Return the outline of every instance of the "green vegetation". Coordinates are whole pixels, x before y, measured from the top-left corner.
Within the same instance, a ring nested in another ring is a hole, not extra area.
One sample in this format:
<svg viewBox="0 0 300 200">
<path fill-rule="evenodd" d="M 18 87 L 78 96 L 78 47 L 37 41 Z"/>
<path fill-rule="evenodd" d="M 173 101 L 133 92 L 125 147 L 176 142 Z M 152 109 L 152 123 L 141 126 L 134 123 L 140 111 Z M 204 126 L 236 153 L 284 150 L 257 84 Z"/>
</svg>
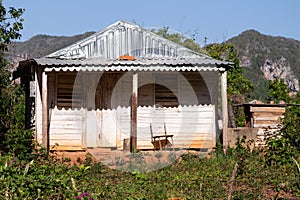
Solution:
<svg viewBox="0 0 300 200">
<path fill-rule="evenodd" d="M 281 121 L 282 125 L 281 129 L 271 134 L 269 142 L 268 141 L 269 150 L 266 155 L 267 157 L 266 161 L 270 164 L 274 163 L 278 164 L 294 163 L 294 157 L 300 150 L 300 103 L 300 91 L 293 97 L 289 97 L 289 90 L 287 86 L 282 79 L 276 79 L 269 82 L 268 88 L 269 94 L 269 99 L 277 103 L 281 101 L 288 103 L 288 105 L 285 112 L 284 117 Z"/>
<path fill-rule="evenodd" d="M 283 79 L 275 79 L 271 81 L 270 80 L 267 87 L 267 91 L 269 96 L 269 99 L 274 101 L 276 103 L 280 103 L 278 102 L 283 101 L 287 103 L 288 103 L 292 100 L 291 99 L 289 95 L 289 89 L 287 85 L 285 84 Z"/>
<path fill-rule="evenodd" d="M 25 10 L 21 9 L 10 8 L 7 11 L 2 5 L 0 2 L 0 11 L 1 15 L 0 24 L 1 24 L 0 29 L 0 124 L 0 150 L 13 155 L 18 155 L 19 158 L 22 159 L 26 158 L 26 156 L 31 154 L 32 150 L 31 146 L 32 144 L 32 132 L 25 129 L 25 98 L 22 89 L 19 84 L 14 84 L 9 80 L 11 67 L 4 57 L 4 53 L 7 51 L 7 47 L 11 42 L 11 40 L 17 39 L 21 36 L 19 32 L 23 27 L 22 26 L 23 18 L 22 20 L 21 16 Z"/>
<path fill-rule="evenodd" d="M 299 152 L 300 150 L 300 102 L 300 92 L 298 92 L 296 96 L 291 100 L 292 105 L 286 107 L 286 111 L 284 117 L 282 121 L 283 126 L 281 130 L 283 137 L 287 139 L 289 144 L 294 148 L 298 149 Z"/>
<path fill-rule="evenodd" d="M 223 44 L 215 44 L 207 45 L 205 48 L 209 55 L 214 58 L 220 60 L 231 62 L 235 65 L 229 70 L 228 69 L 227 86 L 228 98 L 229 102 L 233 104 L 242 103 L 246 103 L 252 96 L 253 89 L 253 84 L 243 75 L 243 71 L 239 64 L 239 61 L 236 49 L 235 49 L 234 45 L 226 43 L 221 43 Z"/>
<path fill-rule="evenodd" d="M 246 145 L 243 139 L 237 143 L 236 149 L 230 149 L 224 154 L 221 145 L 211 154 L 210 158 L 201 158 L 197 155 L 188 154 L 178 159 L 175 163 L 162 169 L 146 173 L 116 171 L 98 163 L 91 163 L 89 157 L 84 161 L 77 165 L 69 165 L 65 163 L 46 156 L 42 151 L 35 153 L 35 157 L 30 160 L 20 160 L 16 157 L 6 156 L 0 156 L 0 199 L 107 199 L 166 199 L 172 197 L 179 197 L 183 199 L 225 199 L 230 192 L 232 199 L 275 199 L 276 195 L 283 197 L 300 197 L 300 173 L 296 164 L 300 161 L 299 153 L 293 153 L 294 162 L 265 162 L 267 160 L 274 157 L 278 160 L 286 159 L 286 154 L 265 154 L 263 149 L 260 151 L 256 150 L 252 151 Z M 234 174 L 234 168 L 237 163 L 237 170 Z"/>
<path fill-rule="evenodd" d="M 169 29 L 167 26 L 156 31 L 155 30 L 151 30 L 154 32 L 158 35 L 159 35 L 169 40 L 181 45 L 194 51 L 200 53 L 205 53 L 205 51 L 204 49 L 200 47 L 200 45 L 196 43 L 194 38 L 188 38 L 181 34 L 177 33 L 168 33 Z"/>
<path fill-rule="evenodd" d="M 243 127 L 245 122 L 245 117 L 244 110 L 240 107 L 236 107 L 233 109 L 232 105 L 236 104 L 247 103 L 252 98 L 253 94 L 254 87 L 252 83 L 244 76 L 243 70 L 240 66 L 237 52 L 233 44 L 223 43 L 221 44 L 211 44 L 206 46 L 205 48 L 209 55 L 214 58 L 220 60 L 231 62 L 233 63 L 233 67 L 228 70 L 227 81 L 227 87 L 228 97 L 229 109 L 231 109 L 234 114 L 234 119 L 230 119 L 231 123 L 233 127 L 237 126 L 239 127 Z"/>
</svg>

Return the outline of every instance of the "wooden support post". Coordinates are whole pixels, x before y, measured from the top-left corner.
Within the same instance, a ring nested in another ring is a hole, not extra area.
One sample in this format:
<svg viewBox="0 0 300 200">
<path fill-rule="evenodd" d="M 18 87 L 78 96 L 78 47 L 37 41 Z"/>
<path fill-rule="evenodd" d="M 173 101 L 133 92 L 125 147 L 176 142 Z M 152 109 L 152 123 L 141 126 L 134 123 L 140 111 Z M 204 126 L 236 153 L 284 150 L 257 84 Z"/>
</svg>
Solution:
<svg viewBox="0 0 300 200">
<path fill-rule="evenodd" d="M 222 112 L 223 130 L 223 149 L 226 154 L 226 152 L 228 144 L 227 138 L 228 126 L 228 110 L 227 93 L 227 73 L 226 71 L 221 74 L 221 89 L 222 107 Z"/>
<path fill-rule="evenodd" d="M 48 123 L 48 96 L 47 79 L 47 75 L 44 71 L 42 74 L 42 146 L 48 150 L 49 150 L 49 140 Z"/>
<path fill-rule="evenodd" d="M 138 96 L 138 73 L 136 72 L 134 72 L 132 78 L 132 87 L 131 112 L 131 126 L 130 145 L 130 150 L 131 152 L 135 152 L 137 148 L 137 114 Z"/>
</svg>

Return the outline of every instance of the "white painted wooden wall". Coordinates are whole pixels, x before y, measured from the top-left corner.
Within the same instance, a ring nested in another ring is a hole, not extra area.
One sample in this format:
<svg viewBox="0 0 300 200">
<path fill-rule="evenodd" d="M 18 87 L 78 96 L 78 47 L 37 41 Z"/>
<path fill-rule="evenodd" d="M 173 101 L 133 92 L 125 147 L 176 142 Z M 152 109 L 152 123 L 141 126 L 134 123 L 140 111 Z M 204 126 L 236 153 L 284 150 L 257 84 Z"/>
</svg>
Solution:
<svg viewBox="0 0 300 200">
<path fill-rule="evenodd" d="M 50 146 L 54 146 L 57 142 L 60 146 L 79 147 L 83 146 L 82 145 L 83 125 L 84 113 L 85 115 L 85 109 L 81 108 L 82 109 L 57 109 L 57 107 L 56 107 L 52 110 L 51 115 L 51 120 L 49 133 L 50 137 Z"/>
<path fill-rule="evenodd" d="M 87 111 L 83 109 L 60 109 L 54 108 L 52 112 L 50 130 L 50 146 L 57 144 L 61 146 L 82 146 L 83 128 L 87 127 L 86 136 L 87 147 L 115 147 L 122 148 L 124 139 L 130 138 L 130 107 L 118 107 L 117 109 L 109 110 L 105 110 Z M 159 134 L 164 134 L 164 124 L 166 124 L 167 134 L 174 134 L 175 148 L 212 148 L 215 143 L 215 124 L 214 122 L 215 110 L 213 105 L 202 105 L 198 106 L 180 106 L 176 108 L 138 107 L 138 149 L 149 149 L 153 148 L 151 141 L 150 123 L 152 127 L 154 135 Z M 88 119 L 85 126 L 83 124 L 84 117 Z"/>
</svg>

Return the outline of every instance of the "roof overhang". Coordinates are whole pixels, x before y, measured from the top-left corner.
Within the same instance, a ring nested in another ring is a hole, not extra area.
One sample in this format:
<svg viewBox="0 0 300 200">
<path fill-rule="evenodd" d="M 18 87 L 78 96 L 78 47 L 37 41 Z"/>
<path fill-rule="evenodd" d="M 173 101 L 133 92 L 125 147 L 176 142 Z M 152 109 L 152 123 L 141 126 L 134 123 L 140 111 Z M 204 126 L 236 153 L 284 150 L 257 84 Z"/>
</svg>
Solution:
<svg viewBox="0 0 300 200">
<path fill-rule="evenodd" d="M 81 71 L 92 72 L 97 71 L 101 72 L 110 71 L 217 71 L 222 72 L 228 70 L 232 65 L 232 63 L 219 61 L 211 58 L 191 58 L 187 59 L 183 58 L 172 58 L 168 59 L 164 58 L 146 58 L 134 60 L 109 60 L 101 58 L 95 59 L 86 59 L 82 60 L 76 59 L 72 60 L 68 59 L 42 58 L 32 59 L 20 62 L 18 68 L 13 74 L 13 79 L 20 77 L 27 71 L 33 66 L 41 67 L 45 72 L 49 72 L 56 71 L 54 72 L 65 71 Z"/>
</svg>

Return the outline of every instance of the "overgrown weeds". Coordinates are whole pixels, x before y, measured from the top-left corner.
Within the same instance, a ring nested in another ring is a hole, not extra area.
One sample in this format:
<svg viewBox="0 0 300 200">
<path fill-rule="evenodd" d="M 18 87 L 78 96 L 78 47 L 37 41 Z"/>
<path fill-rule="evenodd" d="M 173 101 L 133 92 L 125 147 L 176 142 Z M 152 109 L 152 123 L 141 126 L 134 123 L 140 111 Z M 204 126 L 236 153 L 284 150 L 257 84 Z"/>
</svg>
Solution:
<svg viewBox="0 0 300 200">
<path fill-rule="evenodd" d="M 299 163 L 299 155 L 295 153 L 293 159 L 296 161 L 290 162 L 279 162 L 275 164 L 267 162 L 269 155 L 263 150 L 251 150 L 245 142 L 245 138 L 237 141 L 236 148 L 230 148 L 225 155 L 220 144 L 212 154 L 211 152 L 210 158 L 203 158 L 198 155 L 188 154 L 181 157 L 180 161 L 161 169 L 147 173 L 129 172 L 124 172 L 111 169 L 99 163 L 93 163 L 89 156 L 79 165 L 72 166 L 59 162 L 54 158 L 48 156 L 41 150 L 30 160 L 22 160 L 8 155 L 0 157 L 0 199 L 114 199 L 165 199 L 173 197 L 178 197 L 184 199 L 226 199 L 230 191 L 231 199 L 272 199 L 282 197 L 291 198 L 300 196 L 300 173 L 296 163 Z M 236 173 L 233 173 L 236 163 L 238 167 Z M 281 156 L 275 153 L 271 155 Z M 278 158 L 272 162 L 277 162 Z"/>
</svg>

